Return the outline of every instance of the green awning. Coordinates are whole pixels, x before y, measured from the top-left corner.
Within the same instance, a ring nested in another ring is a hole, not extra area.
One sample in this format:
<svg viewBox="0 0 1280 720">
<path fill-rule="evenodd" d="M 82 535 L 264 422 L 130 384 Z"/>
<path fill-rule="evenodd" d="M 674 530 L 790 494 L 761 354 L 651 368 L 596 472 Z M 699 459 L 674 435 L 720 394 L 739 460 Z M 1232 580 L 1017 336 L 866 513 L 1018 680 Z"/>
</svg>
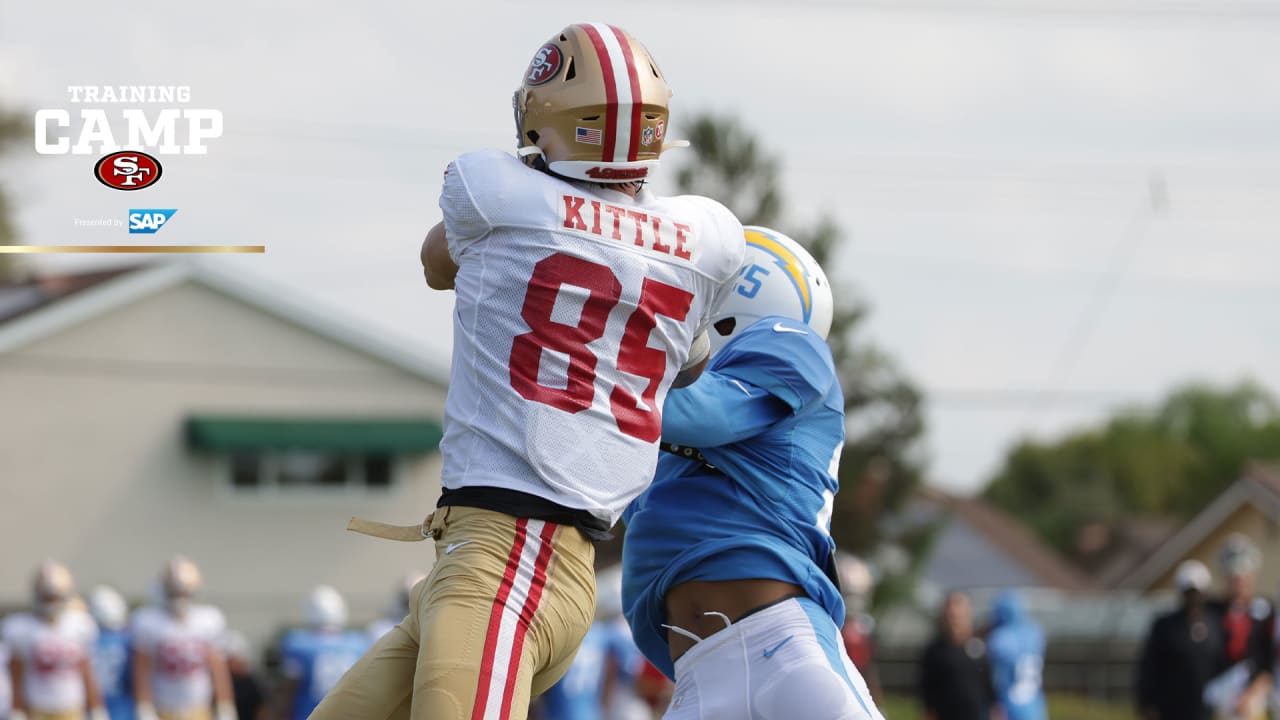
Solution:
<svg viewBox="0 0 1280 720">
<path fill-rule="evenodd" d="M 335 419 L 195 416 L 186 421 L 187 445 L 198 450 L 229 452 L 246 452 L 280 450 L 310 450 L 354 454 L 368 453 L 417 454 L 435 452 L 444 432 L 436 420 L 419 418 L 375 419 Z"/>
</svg>

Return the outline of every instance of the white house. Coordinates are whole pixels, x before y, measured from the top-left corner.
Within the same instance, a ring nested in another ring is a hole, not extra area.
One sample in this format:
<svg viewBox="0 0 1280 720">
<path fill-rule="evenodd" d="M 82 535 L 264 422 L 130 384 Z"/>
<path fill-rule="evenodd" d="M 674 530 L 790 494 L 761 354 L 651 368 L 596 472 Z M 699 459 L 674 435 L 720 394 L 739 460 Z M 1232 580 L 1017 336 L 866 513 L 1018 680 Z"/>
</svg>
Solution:
<svg viewBox="0 0 1280 720">
<path fill-rule="evenodd" d="M 304 594 L 317 583 L 333 584 L 347 596 L 353 620 L 369 620 L 386 609 L 398 580 L 410 569 L 428 569 L 434 557 L 431 543 L 390 543 L 345 532 L 351 514 L 409 524 L 431 511 L 440 491 L 438 445 L 447 377 L 445 361 L 409 355 L 378 336 L 206 265 L 177 263 L 44 278 L 0 289 L 0 607 L 27 603 L 31 571 L 46 556 L 68 563 L 83 590 L 97 583 L 112 583 L 134 602 L 141 602 L 165 560 L 177 552 L 193 557 L 205 572 L 205 598 L 226 610 L 230 624 L 260 644 L 283 624 L 299 622 Z"/>
</svg>

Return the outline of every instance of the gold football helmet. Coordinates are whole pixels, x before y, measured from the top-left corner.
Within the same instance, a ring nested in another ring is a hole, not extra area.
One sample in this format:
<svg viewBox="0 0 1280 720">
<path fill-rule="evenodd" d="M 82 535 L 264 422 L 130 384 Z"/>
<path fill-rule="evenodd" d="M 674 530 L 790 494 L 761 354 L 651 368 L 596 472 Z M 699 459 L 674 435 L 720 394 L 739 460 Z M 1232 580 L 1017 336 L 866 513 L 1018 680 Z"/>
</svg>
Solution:
<svg viewBox="0 0 1280 720">
<path fill-rule="evenodd" d="M 38 568 L 33 579 L 33 591 L 34 603 L 38 612 L 49 617 L 55 616 L 67 607 L 75 595 L 74 581 L 70 572 L 64 565 L 51 560 L 46 560 Z"/>
<path fill-rule="evenodd" d="M 181 598 L 191 598 L 199 589 L 202 582 L 201 574 L 196 564 L 191 560 L 183 556 L 175 556 L 165 566 L 161 578 L 164 595 L 168 601 Z"/>
<path fill-rule="evenodd" d="M 626 31 L 600 22 L 570 25 L 540 47 L 533 58 L 513 99 L 518 133 L 518 155 L 533 168 L 547 169 L 558 176 L 601 183 L 623 183 L 646 179 L 658 163 L 661 152 L 683 143 L 666 143 L 670 90 L 648 51 Z"/>
</svg>

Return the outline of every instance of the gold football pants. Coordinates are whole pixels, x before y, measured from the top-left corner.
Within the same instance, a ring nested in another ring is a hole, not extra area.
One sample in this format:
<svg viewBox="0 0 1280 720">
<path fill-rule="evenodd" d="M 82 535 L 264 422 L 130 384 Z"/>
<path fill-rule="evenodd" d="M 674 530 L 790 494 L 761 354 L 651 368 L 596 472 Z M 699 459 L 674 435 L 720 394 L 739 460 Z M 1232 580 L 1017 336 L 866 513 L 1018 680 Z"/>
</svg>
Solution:
<svg viewBox="0 0 1280 720">
<path fill-rule="evenodd" d="M 311 715 L 312 720 L 524 720 L 531 697 L 545 691 L 564 675 L 592 621 L 595 601 L 594 547 L 577 528 L 470 507 L 445 507 L 435 511 L 426 533 L 435 538 L 436 562 L 429 576 L 411 591 L 409 616 L 380 639 L 343 677 Z"/>
<path fill-rule="evenodd" d="M 157 710 L 157 715 L 160 720 L 211 720 L 213 716 L 211 709 L 202 706 L 185 710 L 165 711 L 161 710 Z"/>
</svg>

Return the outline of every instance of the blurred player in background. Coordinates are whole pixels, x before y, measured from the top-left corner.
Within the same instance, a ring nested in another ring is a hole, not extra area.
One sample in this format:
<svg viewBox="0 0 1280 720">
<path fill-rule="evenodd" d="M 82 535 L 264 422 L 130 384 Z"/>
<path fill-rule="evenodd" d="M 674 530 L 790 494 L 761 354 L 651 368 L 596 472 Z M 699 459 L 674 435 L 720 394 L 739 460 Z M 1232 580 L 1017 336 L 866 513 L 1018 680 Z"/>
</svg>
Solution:
<svg viewBox="0 0 1280 720">
<path fill-rule="evenodd" d="M 840 587 L 846 608 L 845 619 L 841 632 L 846 652 L 866 682 L 872 698 L 878 701 L 882 695 L 875 660 L 876 645 L 874 635 L 876 623 L 870 611 L 875 586 L 875 580 L 870 568 L 863 560 L 850 554 L 837 551 L 837 568 L 840 579 Z"/>
<path fill-rule="evenodd" d="M 1047 711 L 1041 680 L 1044 662 L 1045 640 L 1043 631 L 1026 613 L 1022 600 L 1015 591 L 1003 591 L 997 598 L 993 608 L 993 626 L 986 639 L 996 705 L 1005 720 L 1047 720 Z"/>
<path fill-rule="evenodd" d="M 9 717 L 19 720 L 108 720 L 92 667 L 92 654 L 98 631 L 88 614 L 73 606 L 76 599 L 72 575 L 63 565 L 47 560 L 38 569 L 33 580 L 33 612 L 16 614 L 5 619 L 2 634 L 11 654 L 9 665 L 13 698 L 13 708 Z"/>
<path fill-rule="evenodd" d="M 240 632 L 230 631 L 223 634 L 222 645 L 233 690 L 234 702 L 239 720 L 268 720 L 272 715 L 262 684 L 252 668 L 248 642 Z"/>
<path fill-rule="evenodd" d="M 1206 686 L 1205 701 L 1215 708 L 1216 716 L 1225 720 L 1260 720 L 1265 717 L 1267 700 L 1270 688 L 1273 651 L 1271 637 L 1273 608 L 1265 598 L 1256 594 L 1256 576 L 1261 563 L 1261 552 L 1244 534 L 1237 533 L 1228 537 L 1220 552 L 1219 561 L 1227 582 L 1227 597 L 1208 602 L 1208 610 L 1221 619 L 1224 641 L 1224 651 L 1219 663 L 1219 675 Z"/>
<path fill-rule="evenodd" d="M 937 633 L 925 650 L 920 663 L 919 686 L 926 720 L 988 720 L 995 699 L 985 643 L 974 632 L 972 603 L 965 593 L 953 590 L 945 596 L 940 613 Z"/>
<path fill-rule="evenodd" d="M 134 720 L 134 701 L 132 695 L 132 681 L 130 676 L 131 654 L 131 639 L 127 629 L 129 610 L 124 598 L 113 588 L 99 585 L 90 592 L 88 605 L 99 631 L 93 659 L 96 674 L 107 710 L 112 720 Z"/>
<path fill-rule="evenodd" d="M 598 595 L 596 618 L 584 639 L 573 662 L 565 676 L 544 695 L 546 716 L 550 720 L 649 720 L 649 708 L 635 694 L 635 681 L 644 661 L 622 617 L 620 568 L 616 566 L 597 573 Z"/>
<path fill-rule="evenodd" d="M 1175 571 L 1175 586 L 1181 597 L 1180 607 L 1155 619 L 1149 631 L 1139 660 L 1136 687 L 1139 720 L 1212 720 L 1212 711 L 1203 701 L 1204 689 L 1217 670 L 1224 644 L 1219 619 L 1206 609 L 1205 594 L 1211 583 L 1210 572 L 1204 564 L 1196 560 L 1188 560 L 1181 563 Z"/>
<path fill-rule="evenodd" d="M 774 230 L 746 228 L 747 254 L 732 293 L 714 313 L 711 362 L 696 383 L 668 395 L 663 418 L 663 441 L 678 446 L 660 460 L 655 483 L 628 508 L 624 553 L 624 604 L 637 642 L 650 661 L 676 682 L 667 719 L 754 718 L 767 719 L 881 718 L 862 679 L 845 652 L 840 632 L 846 609 L 834 581 L 834 543 L 829 534 L 838 463 L 845 439 L 843 396 L 826 339 L 834 303 L 823 271 L 799 244 Z"/>
<path fill-rule="evenodd" d="M 429 230 L 420 255 L 429 287 L 456 290 L 452 370 L 444 420 L 442 496 L 430 520 L 407 530 L 354 521 L 352 528 L 396 539 L 436 539 L 436 562 L 428 579 L 414 590 L 409 617 L 372 649 L 315 711 L 322 720 L 413 718 L 524 718 L 532 695 L 541 694 L 565 673 L 594 616 L 593 539 L 604 538 L 625 507 L 652 480 L 665 395 L 682 369 L 695 373 L 706 353 L 705 325 L 722 289 L 738 269 L 743 251 L 741 225 L 725 207 L 703 197 L 656 198 L 642 188 L 665 150 L 670 92 L 654 60 L 632 35 L 606 24 L 579 24 L 566 27 L 538 49 L 515 95 L 518 154 L 491 151 L 463 154 L 447 167 L 440 202 L 444 220 Z"/>
<path fill-rule="evenodd" d="M 166 563 L 160 578 L 162 605 L 144 607 L 135 612 L 131 626 L 134 642 L 132 667 L 137 720 L 237 720 L 229 673 L 220 643 L 226 623 L 221 612 L 212 606 L 194 603 L 194 595 L 201 587 L 201 575 L 196 565 L 189 559 L 179 556 Z"/>
<path fill-rule="evenodd" d="M 369 647 L 370 642 L 367 633 L 347 629 L 347 606 L 341 594 L 334 588 L 320 585 L 312 591 L 305 604 L 306 628 L 289 631 L 283 638 L 281 644 L 282 669 L 285 679 L 281 692 L 289 720 L 306 720 L 328 692 Z"/>
<path fill-rule="evenodd" d="M 409 598 L 414 587 L 427 576 L 419 571 L 411 571 L 404 576 L 397 587 L 391 603 L 384 615 L 369 623 L 366 631 L 370 645 L 384 636 L 407 616 L 409 612 Z"/>
</svg>

